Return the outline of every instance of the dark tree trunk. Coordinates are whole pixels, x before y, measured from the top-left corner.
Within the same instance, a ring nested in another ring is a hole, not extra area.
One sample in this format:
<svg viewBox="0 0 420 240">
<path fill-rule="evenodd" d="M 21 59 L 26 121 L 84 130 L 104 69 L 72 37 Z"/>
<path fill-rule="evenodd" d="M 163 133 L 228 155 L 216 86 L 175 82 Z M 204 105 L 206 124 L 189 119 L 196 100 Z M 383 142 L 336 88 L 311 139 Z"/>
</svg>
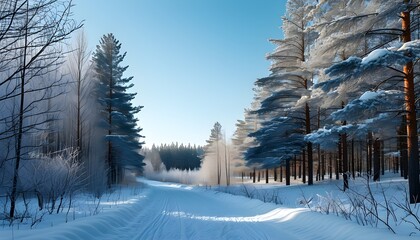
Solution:
<svg viewBox="0 0 420 240">
<path fill-rule="evenodd" d="M 277 174 L 277 168 L 274 168 L 274 181 L 276 182 L 278 180 L 277 177 L 278 179 Z"/>
<path fill-rule="evenodd" d="M 342 163 L 343 179 L 344 191 L 349 188 L 348 177 L 349 170 L 348 165 L 348 154 L 347 139 L 347 135 L 348 134 L 345 133 L 341 134 L 341 139 L 342 157 L 341 155 Z M 342 125 L 346 125 L 347 124 L 346 121 L 343 121 Z M 342 102 L 342 108 L 344 108 L 344 102 Z"/>
<path fill-rule="evenodd" d="M 380 144 L 380 140 L 376 139 L 374 142 L 374 152 L 373 156 L 374 168 L 373 177 L 373 181 L 380 181 Z"/>
<path fill-rule="evenodd" d="M 321 167 L 322 167 L 321 160 L 321 154 L 320 147 L 318 144 L 317 149 L 317 161 L 318 161 L 316 173 L 316 181 L 320 181 L 321 177 L 321 170 L 322 172 Z"/>
<path fill-rule="evenodd" d="M 407 134 L 406 117 L 407 116 L 403 115 L 399 133 L 400 135 L 399 140 L 400 158 L 401 176 L 405 178 L 403 179 L 408 179 L 408 160 L 407 141 Z"/>
<path fill-rule="evenodd" d="M 302 182 L 305 183 L 306 183 L 306 152 L 307 151 L 303 150 L 302 157 L 302 170 L 301 168 L 302 176 Z"/>
<path fill-rule="evenodd" d="M 354 139 L 352 139 L 351 144 L 351 164 L 352 176 L 354 180 L 355 178 L 355 154 Z"/>
<path fill-rule="evenodd" d="M 321 155 L 321 161 L 322 165 L 321 170 L 321 179 L 324 180 L 325 176 L 325 169 L 326 171 L 325 165 L 326 161 L 325 163 L 325 153 L 324 151 Z"/>
<path fill-rule="evenodd" d="M 372 174 L 372 161 L 373 143 L 373 137 L 371 132 L 369 132 L 368 135 L 367 153 L 367 168 L 366 173 L 367 171 L 367 177 L 370 178 Z"/>
<path fill-rule="evenodd" d="M 384 175 L 385 173 L 385 163 L 384 148 L 384 143 L 383 139 L 380 143 L 380 151 L 381 167 L 381 175 Z"/>
<path fill-rule="evenodd" d="M 332 176 L 332 154 L 329 154 L 329 179 L 330 179 L 334 178 Z"/>
<path fill-rule="evenodd" d="M 10 195 L 11 205 L 9 215 L 10 218 L 13 222 L 15 212 L 17 197 L 17 188 L 19 176 L 19 170 L 20 166 L 22 145 L 23 129 L 23 123 L 25 108 L 25 95 L 26 73 L 26 66 L 28 47 L 28 38 L 29 10 L 29 4 L 27 1 L 26 6 L 26 26 L 23 30 L 25 31 L 24 40 L 23 56 L 22 61 L 22 66 L 24 66 L 21 71 L 20 82 L 19 111 L 17 135 L 15 153 L 15 160 L 13 176 L 12 185 L 12 190 Z"/>
<path fill-rule="evenodd" d="M 267 167 L 265 174 L 266 180 L 267 185 L 269 182 L 269 171 Z"/>
<path fill-rule="evenodd" d="M 348 172 L 349 174 L 348 163 L 347 138 L 347 134 L 345 133 L 341 135 L 342 149 L 342 153 L 343 179 L 344 191 L 349 188 L 348 177 L 349 179 Z"/>
<path fill-rule="evenodd" d="M 284 167 L 280 166 L 280 174 L 279 179 L 280 177 L 280 182 L 283 182 L 283 168 Z"/>
<path fill-rule="evenodd" d="M 286 161 L 286 171 L 285 169 L 286 173 L 286 185 L 290 185 L 290 161 L 288 158 Z"/>
<path fill-rule="evenodd" d="M 363 159 L 363 144 L 361 141 L 359 144 L 358 160 L 358 176 L 360 177 L 362 170 L 363 172 L 363 167 L 362 163 Z"/>
<path fill-rule="evenodd" d="M 311 142 L 308 142 L 307 145 L 308 165 L 308 185 L 313 185 L 313 147 Z M 305 118 L 306 130 L 306 134 L 307 134 L 311 133 L 311 129 L 310 124 L 311 124 L 310 119 L 310 111 L 308 103 L 306 103 L 305 108 Z M 303 173 L 304 178 L 303 181 L 305 184 L 306 178 L 306 170 L 304 166 L 303 170 L 304 174 Z"/>
<path fill-rule="evenodd" d="M 336 156 L 335 161 L 335 168 L 336 180 L 339 180 L 339 175 L 341 168 L 341 163 L 340 165 L 342 152 L 341 147 L 341 140 L 339 143 L 339 149 L 338 156 Z"/>
</svg>

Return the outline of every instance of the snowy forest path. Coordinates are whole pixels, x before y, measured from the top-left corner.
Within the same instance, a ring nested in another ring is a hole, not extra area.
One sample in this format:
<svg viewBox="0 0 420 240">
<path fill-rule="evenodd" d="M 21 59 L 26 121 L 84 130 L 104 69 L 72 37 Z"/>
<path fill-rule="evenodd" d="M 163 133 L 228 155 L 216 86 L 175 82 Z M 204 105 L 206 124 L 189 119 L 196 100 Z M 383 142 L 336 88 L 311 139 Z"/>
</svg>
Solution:
<svg viewBox="0 0 420 240">
<path fill-rule="evenodd" d="M 356 238 L 365 239 L 411 239 L 407 237 L 398 236 L 366 227 L 360 226 L 353 222 L 338 218 L 334 216 L 328 216 L 313 212 L 305 208 L 289 208 L 243 197 L 186 185 L 151 181 L 145 180 L 148 193 L 138 219 L 142 223 L 142 227 L 137 230 L 137 234 L 130 239 L 207 239 L 211 240 L 218 239 L 271 239 L 286 240 L 303 239 L 334 240 L 339 239 L 344 240 L 355 239 L 355 232 L 362 233 Z"/>
<path fill-rule="evenodd" d="M 332 215 L 323 215 L 304 208 L 290 208 L 247 198 L 205 189 L 205 188 L 172 183 L 167 183 L 138 179 L 145 186 L 136 196 L 129 195 L 130 188 L 120 190 L 113 193 L 115 195 L 121 195 L 113 201 L 103 201 L 100 214 L 75 219 L 67 223 L 55 223 L 53 228 L 46 226 L 42 228 L 30 230 L 0 232 L 0 239 L 40 240 L 51 239 L 71 240 L 78 239 L 99 239 L 103 240 L 148 239 L 170 240 L 201 239 L 209 240 L 222 239 L 276 239 L 280 240 L 309 239 L 326 240 L 377 239 L 414 239 L 407 236 L 393 235 L 387 231 L 360 226 L 353 222 L 342 219 Z"/>
<path fill-rule="evenodd" d="M 146 200 L 146 204 L 135 220 L 142 222 L 142 227 L 138 229 L 137 235 L 126 239 L 292 239 L 300 239 L 294 233 L 282 228 L 279 224 L 272 221 L 266 221 L 257 209 L 251 209 L 245 204 L 241 204 L 238 200 L 232 201 L 226 201 L 231 198 L 243 198 L 201 189 L 193 189 L 192 187 L 176 184 L 164 183 L 148 181 L 150 191 Z"/>
</svg>

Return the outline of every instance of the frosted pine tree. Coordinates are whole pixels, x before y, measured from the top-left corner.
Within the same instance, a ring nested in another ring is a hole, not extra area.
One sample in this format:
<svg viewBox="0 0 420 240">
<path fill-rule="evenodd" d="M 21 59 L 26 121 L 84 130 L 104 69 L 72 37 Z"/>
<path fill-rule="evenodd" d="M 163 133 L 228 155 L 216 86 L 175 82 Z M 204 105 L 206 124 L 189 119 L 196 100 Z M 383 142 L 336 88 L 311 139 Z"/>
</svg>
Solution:
<svg viewBox="0 0 420 240">
<path fill-rule="evenodd" d="M 207 139 L 207 145 L 205 148 L 205 154 L 204 152 L 205 157 L 213 158 L 214 157 L 216 159 L 211 161 L 215 161 L 216 163 L 216 168 L 217 184 L 219 185 L 221 184 L 222 170 L 222 161 L 221 157 L 223 148 L 221 144 L 223 140 L 222 127 L 220 123 L 216 122 L 211 130 L 211 133 L 208 141 Z"/>
<path fill-rule="evenodd" d="M 418 168 L 418 141 L 415 97 L 417 92 L 414 87 L 415 76 L 418 69 L 416 65 L 418 58 L 418 40 L 411 41 L 417 35 L 418 17 L 411 17 L 411 12 L 418 8 L 418 4 L 412 1 L 368 1 L 365 6 L 366 12 L 360 24 L 354 24 L 359 30 L 360 34 L 355 34 L 351 30 L 339 43 L 340 45 L 354 43 L 357 39 L 365 41 L 364 54 L 347 52 L 342 61 L 325 70 L 328 77 L 327 81 L 319 83 L 318 88 L 329 93 L 324 95 L 347 99 L 348 105 L 330 115 L 335 119 L 344 119 L 349 120 L 348 116 L 357 109 L 364 109 L 368 114 L 359 115 L 359 119 L 353 119 L 351 124 L 358 127 L 355 131 L 359 134 L 365 130 L 370 130 L 379 138 L 385 139 L 389 138 L 385 129 L 395 129 L 399 122 L 394 119 L 401 120 L 400 135 L 407 136 L 406 141 L 403 139 L 399 140 L 407 143 L 408 149 L 400 148 L 401 153 L 408 151 L 410 156 L 410 171 L 411 179 L 409 176 L 410 202 L 417 202 L 419 193 Z M 325 136 L 325 129 L 319 129 L 319 136 Z M 335 22 L 343 22 L 343 17 Z M 340 126 L 333 127 L 342 130 Z M 393 144 L 397 144 L 396 137 Z M 322 42 L 331 42 L 326 39 Z M 374 127 L 380 124 L 381 128 Z M 383 127 L 391 125 L 395 127 Z M 333 1 L 322 1 L 326 3 Z M 401 166 L 406 161 L 402 161 Z M 356 19 L 352 17 L 348 19 Z"/>
<path fill-rule="evenodd" d="M 136 125 L 137 121 L 134 115 L 141 110 L 142 106 L 133 106 L 132 101 L 137 93 L 127 93 L 127 91 L 134 86 L 130 82 L 134 77 L 122 77 L 128 66 L 120 66 L 127 53 L 120 54 L 121 43 L 112 34 L 107 34 L 102 37 L 93 57 L 95 74 L 98 81 L 98 87 L 97 92 L 98 96 L 98 100 L 101 106 L 103 127 L 106 131 L 106 140 L 107 144 L 106 151 L 108 170 L 108 185 L 119 182 L 123 176 L 123 169 L 129 167 L 133 167 L 141 169 L 143 165 L 143 157 L 139 152 L 143 143 L 138 140 L 142 137 L 140 134 L 141 129 Z"/>
<path fill-rule="evenodd" d="M 261 97 L 259 109 L 255 111 L 264 119 L 261 124 L 261 128 L 250 135 L 255 138 L 258 145 L 249 148 L 245 156 L 248 166 L 258 166 L 268 168 L 273 168 L 285 164 L 286 158 L 294 157 L 294 153 L 302 156 L 303 169 L 306 171 L 305 161 L 307 156 L 309 185 L 313 184 L 313 151 L 311 142 L 307 142 L 305 150 L 300 144 L 296 144 L 290 145 L 283 140 L 289 137 L 295 139 L 299 138 L 303 143 L 303 135 L 311 132 L 311 110 L 307 100 L 311 97 L 310 89 L 312 85 L 312 74 L 307 67 L 306 62 L 310 44 L 314 41 L 312 32 L 308 28 L 311 23 L 311 19 L 307 17 L 316 2 L 313 1 L 291 0 L 287 2 L 287 8 L 286 15 L 283 19 L 284 40 L 270 40 L 278 46 L 272 54 L 268 55 L 268 59 L 272 61 L 271 70 L 271 74 L 267 77 L 259 79 L 255 83 L 257 87 L 262 89 L 267 93 L 265 97 Z M 306 174 L 303 174 L 303 182 L 306 182 Z M 290 153 L 293 152 L 292 157 L 284 152 Z M 286 127 L 293 127 L 293 129 L 284 128 Z"/>
</svg>

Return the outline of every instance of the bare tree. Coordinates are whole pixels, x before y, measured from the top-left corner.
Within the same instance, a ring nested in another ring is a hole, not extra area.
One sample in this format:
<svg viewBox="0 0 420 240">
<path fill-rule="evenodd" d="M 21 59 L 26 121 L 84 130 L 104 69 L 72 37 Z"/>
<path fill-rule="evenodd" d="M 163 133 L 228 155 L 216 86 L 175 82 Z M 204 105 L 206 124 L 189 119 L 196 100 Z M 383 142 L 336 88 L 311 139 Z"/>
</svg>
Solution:
<svg viewBox="0 0 420 240">
<path fill-rule="evenodd" d="M 76 147 L 79 152 L 78 156 L 79 162 L 82 155 L 83 157 L 83 114 L 84 106 L 83 100 L 86 96 L 85 86 L 87 85 L 86 81 L 89 75 L 90 65 L 90 58 L 91 52 L 87 50 L 88 45 L 86 39 L 84 31 L 82 29 L 77 36 L 74 51 L 73 49 L 70 58 L 70 64 L 69 68 L 72 79 L 74 81 L 76 88 L 76 128 Z"/>
<path fill-rule="evenodd" d="M 82 26 L 70 19 L 72 0 L 37 0 L 31 1 L 15 0 L 8 1 L 2 6 L 6 7 L 4 15 L 9 16 L 5 19 L 0 19 L 0 21 L 5 21 L 8 27 L 7 31 L 0 34 L 3 38 L 0 49 L 4 50 L 7 62 L 2 68 L 2 74 L 6 75 L 0 83 L 0 87 L 5 86 L 7 90 L 0 100 L 12 99 L 14 105 L 18 106 L 16 114 L 10 116 L 11 127 L 2 133 L 6 138 L 15 138 L 15 152 L 10 197 L 11 203 L 9 217 L 13 220 L 15 212 L 16 202 L 18 195 L 18 184 L 20 164 L 27 154 L 31 146 L 24 143 L 23 136 L 40 127 L 48 121 L 45 116 L 49 110 L 38 110 L 37 106 L 42 102 L 53 98 L 61 93 L 52 93 L 48 89 L 64 84 L 59 77 L 50 82 L 45 78 L 52 77 L 51 73 L 56 72 L 63 61 L 63 53 L 61 45 L 69 36 L 73 32 Z"/>
</svg>

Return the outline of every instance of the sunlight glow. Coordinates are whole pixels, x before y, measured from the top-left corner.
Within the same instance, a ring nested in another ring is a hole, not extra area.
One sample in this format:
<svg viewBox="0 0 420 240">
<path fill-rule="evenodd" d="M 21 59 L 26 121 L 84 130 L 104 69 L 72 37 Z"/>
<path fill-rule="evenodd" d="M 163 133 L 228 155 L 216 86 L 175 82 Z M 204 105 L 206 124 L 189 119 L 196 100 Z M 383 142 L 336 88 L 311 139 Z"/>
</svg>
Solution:
<svg viewBox="0 0 420 240">
<path fill-rule="evenodd" d="M 145 198 L 142 196 L 138 198 L 135 198 L 127 200 L 123 200 L 111 201 L 99 203 L 102 205 L 115 205 L 130 204 L 134 204 L 138 202 L 140 198 Z"/>
<path fill-rule="evenodd" d="M 301 213 L 308 211 L 305 209 L 276 209 L 271 211 L 264 214 L 254 216 L 242 217 L 239 216 L 235 217 L 208 216 L 201 216 L 181 211 L 175 211 L 171 212 L 163 211 L 162 214 L 166 216 L 169 216 L 181 218 L 186 218 L 194 220 L 210 221 L 217 222 L 268 222 L 266 221 L 283 222 L 289 221 L 291 220 Z"/>
</svg>

